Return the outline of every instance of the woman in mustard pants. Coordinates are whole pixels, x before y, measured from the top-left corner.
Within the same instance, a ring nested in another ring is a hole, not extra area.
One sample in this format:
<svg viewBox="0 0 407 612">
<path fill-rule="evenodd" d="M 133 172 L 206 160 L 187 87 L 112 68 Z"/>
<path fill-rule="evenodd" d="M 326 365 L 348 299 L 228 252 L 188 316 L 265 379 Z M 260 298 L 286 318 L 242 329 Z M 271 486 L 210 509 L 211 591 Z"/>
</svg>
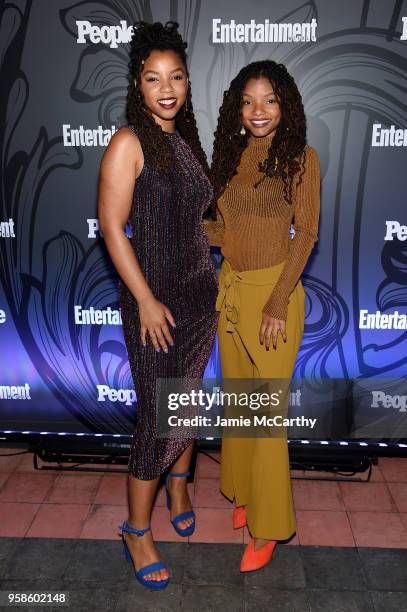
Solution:
<svg viewBox="0 0 407 612">
<path fill-rule="evenodd" d="M 204 221 L 211 245 L 220 246 L 223 255 L 216 308 L 219 312 L 218 335 L 223 378 L 291 379 L 303 332 L 305 294 L 300 278 L 317 237 L 320 206 L 320 170 L 317 152 L 306 144 L 306 122 L 301 96 L 293 79 L 282 64 L 267 60 L 252 63 L 242 69 L 225 92 L 216 131 L 211 175 L 214 188 L 212 218 Z M 220 488 L 223 494 L 235 503 L 233 522 L 235 529 L 247 524 L 251 537 L 241 562 L 241 572 L 259 569 L 270 560 L 277 541 L 290 538 L 296 529 L 290 477 L 287 438 L 283 432 L 276 437 L 224 437 L 222 441 Z M 290 238 L 290 226 L 294 219 L 295 238 Z M 287 394 L 283 408 L 288 409 Z"/>
</svg>

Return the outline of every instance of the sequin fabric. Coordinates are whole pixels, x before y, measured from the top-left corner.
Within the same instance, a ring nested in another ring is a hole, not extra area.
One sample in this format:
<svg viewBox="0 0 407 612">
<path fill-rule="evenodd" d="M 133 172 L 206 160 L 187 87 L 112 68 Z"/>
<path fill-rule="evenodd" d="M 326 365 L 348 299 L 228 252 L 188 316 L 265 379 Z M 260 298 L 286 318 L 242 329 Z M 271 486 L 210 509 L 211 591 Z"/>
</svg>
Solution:
<svg viewBox="0 0 407 612">
<path fill-rule="evenodd" d="M 178 133 L 166 133 L 174 153 L 174 163 L 168 176 L 156 173 L 143 144 L 141 135 L 130 125 L 138 136 L 144 153 L 144 167 L 136 182 L 129 221 L 133 234 L 130 241 L 146 279 L 155 297 L 169 308 L 175 320 L 176 328 L 168 324 L 174 342 L 167 354 L 162 350 L 157 353 L 149 339 L 145 348 L 141 344 L 138 304 L 123 281 L 119 281 L 119 302 L 122 314 L 123 332 L 132 376 L 137 397 L 136 426 L 133 434 L 128 465 L 129 472 L 139 479 L 150 480 L 162 474 L 194 440 L 185 436 L 178 438 L 157 438 L 156 411 L 156 378 L 202 378 L 210 356 L 216 332 L 219 313 L 215 309 L 218 287 L 217 273 L 210 255 L 209 241 L 202 222 L 202 215 L 209 205 L 212 194 L 210 182 L 189 146 Z"/>
</svg>

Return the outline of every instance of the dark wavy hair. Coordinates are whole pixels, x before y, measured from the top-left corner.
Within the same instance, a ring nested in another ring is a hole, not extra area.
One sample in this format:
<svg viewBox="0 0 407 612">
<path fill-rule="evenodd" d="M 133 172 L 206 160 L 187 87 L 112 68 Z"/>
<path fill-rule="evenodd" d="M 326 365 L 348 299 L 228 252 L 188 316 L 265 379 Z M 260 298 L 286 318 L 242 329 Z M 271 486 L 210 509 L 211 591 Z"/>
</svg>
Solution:
<svg viewBox="0 0 407 612">
<path fill-rule="evenodd" d="M 188 78 L 188 89 L 186 98 L 188 109 L 185 111 L 185 104 L 178 112 L 175 119 L 176 128 L 191 148 L 194 154 L 206 172 L 209 172 L 207 160 L 199 139 L 192 103 L 190 81 L 187 66 L 186 48 L 187 44 L 182 38 L 178 31 L 179 24 L 170 20 L 164 24 L 157 22 L 150 24 L 140 20 L 133 25 L 134 34 L 130 44 L 129 81 L 127 99 L 127 119 L 143 136 L 143 144 L 150 156 L 156 170 L 168 174 L 174 162 L 174 158 L 170 143 L 160 127 L 144 108 L 144 98 L 140 86 L 140 74 L 143 68 L 142 62 L 147 59 L 153 50 L 170 50 L 177 53 L 184 65 Z"/>
<path fill-rule="evenodd" d="M 291 203 L 294 176 L 301 170 L 299 177 L 299 184 L 305 169 L 306 122 L 302 99 L 294 80 L 283 64 L 278 64 L 270 59 L 251 63 L 244 67 L 232 81 L 228 90 L 224 92 L 223 102 L 220 109 L 217 128 L 215 134 L 214 148 L 210 174 L 214 190 L 214 196 L 210 209 L 212 216 L 216 216 L 216 203 L 230 180 L 236 173 L 242 153 L 248 143 L 249 133 L 241 135 L 241 111 L 243 90 L 250 79 L 267 78 L 273 86 L 273 90 L 280 105 L 281 119 L 264 162 L 259 164 L 259 169 L 264 176 L 256 183 L 255 187 L 267 177 L 281 177 L 284 184 L 284 197 L 288 204 Z"/>
</svg>

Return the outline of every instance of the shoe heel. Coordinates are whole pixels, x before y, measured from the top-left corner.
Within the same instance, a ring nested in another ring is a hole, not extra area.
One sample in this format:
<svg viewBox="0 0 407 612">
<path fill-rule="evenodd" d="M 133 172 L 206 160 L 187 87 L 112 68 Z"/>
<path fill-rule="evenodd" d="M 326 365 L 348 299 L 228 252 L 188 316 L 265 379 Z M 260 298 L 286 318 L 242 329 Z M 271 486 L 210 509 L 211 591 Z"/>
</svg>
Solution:
<svg viewBox="0 0 407 612">
<path fill-rule="evenodd" d="M 165 488 L 166 492 L 166 505 L 168 510 L 172 509 L 171 508 L 171 499 L 167 486 L 167 484 Z"/>
<path fill-rule="evenodd" d="M 122 538 L 124 546 L 124 552 L 126 560 L 131 564 L 132 564 L 132 560 L 127 544 L 124 539 L 125 538 Z"/>
<path fill-rule="evenodd" d="M 244 527 L 247 523 L 246 513 L 246 509 L 244 506 L 234 507 L 233 514 L 232 523 L 234 529 L 238 529 Z"/>
</svg>

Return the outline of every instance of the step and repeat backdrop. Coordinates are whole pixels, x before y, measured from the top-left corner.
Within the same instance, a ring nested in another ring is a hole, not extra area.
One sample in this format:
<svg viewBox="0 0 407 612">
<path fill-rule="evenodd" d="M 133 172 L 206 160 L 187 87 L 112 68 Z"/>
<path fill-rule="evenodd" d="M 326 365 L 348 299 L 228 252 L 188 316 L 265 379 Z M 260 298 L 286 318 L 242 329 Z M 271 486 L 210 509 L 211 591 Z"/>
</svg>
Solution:
<svg viewBox="0 0 407 612">
<path fill-rule="evenodd" d="M 308 143 L 317 149 L 321 162 L 322 192 L 319 238 L 302 279 L 307 295 L 305 331 L 294 375 L 303 381 L 301 412 L 315 412 L 315 404 L 306 401 L 307 393 L 323 387 L 323 381 L 334 381 L 339 394 L 321 403 L 326 421 L 352 428 L 359 414 L 362 434 L 385 438 L 407 439 L 407 222 L 406 203 L 407 181 L 407 2 L 398 0 L 255 0 L 241 4 L 234 1 L 130 0 L 5 0 L 0 9 L 1 112 L 0 117 L 1 210 L 0 215 L 0 430 L 11 431 L 130 434 L 138 408 L 123 338 L 117 295 L 117 277 L 107 253 L 97 219 L 97 187 L 100 158 L 113 133 L 125 123 L 129 41 L 135 21 L 177 21 L 186 40 L 195 113 L 204 147 L 210 161 L 217 115 L 224 91 L 241 67 L 252 61 L 270 58 L 287 66 L 299 86 L 307 115 Z M 205 375 L 212 378 L 222 374 L 216 342 Z M 222 257 L 216 248 L 212 254 L 218 267 Z M 346 437 L 346 429 L 332 427 L 338 436 Z"/>
</svg>

